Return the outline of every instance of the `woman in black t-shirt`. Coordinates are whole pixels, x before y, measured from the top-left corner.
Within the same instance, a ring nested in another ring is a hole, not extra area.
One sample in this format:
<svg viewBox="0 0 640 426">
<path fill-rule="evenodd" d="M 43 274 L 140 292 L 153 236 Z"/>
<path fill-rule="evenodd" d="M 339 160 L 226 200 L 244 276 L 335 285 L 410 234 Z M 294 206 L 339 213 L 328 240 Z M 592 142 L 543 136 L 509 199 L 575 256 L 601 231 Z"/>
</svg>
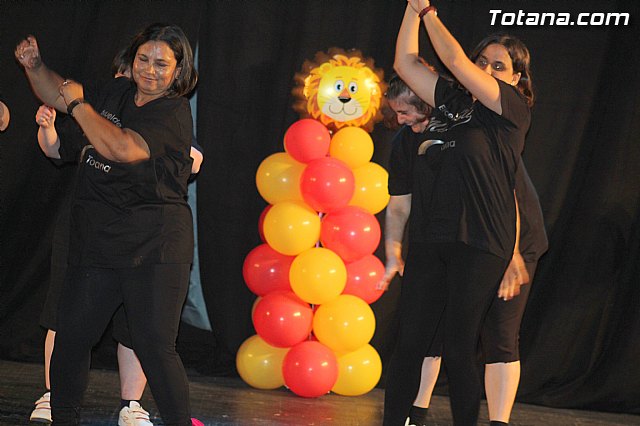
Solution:
<svg viewBox="0 0 640 426">
<path fill-rule="evenodd" d="M 15 55 L 24 68 L 36 95 L 47 104 L 74 117 L 86 136 L 86 142 L 58 140 L 57 158 L 67 161 L 79 161 L 71 207 L 68 267 L 58 310 L 58 327 L 51 367 L 51 396 L 52 416 L 55 424 L 78 424 L 82 396 L 87 383 L 91 349 L 98 341 L 114 312 L 123 304 L 131 336 L 131 343 L 140 360 L 164 423 L 168 425 L 191 425 L 187 378 L 175 346 L 181 308 L 187 291 L 193 251 L 193 232 L 191 214 L 186 198 L 192 160 L 189 155 L 192 135 L 192 120 L 188 101 L 184 96 L 194 88 L 197 78 L 190 44 L 181 29 L 173 25 L 152 24 L 133 38 L 126 55 L 132 71 L 132 80 L 114 79 L 103 85 L 82 85 L 63 78 L 42 64 L 36 39 L 31 36 L 17 45 Z"/>
<path fill-rule="evenodd" d="M 402 80 L 395 76 L 390 80 L 386 96 L 390 108 L 394 113 L 394 121 L 403 125 L 392 141 L 392 151 L 389 163 L 389 192 L 391 196 L 387 210 L 385 222 L 386 271 L 382 286 L 386 288 L 396 273 L 403 274 L 402 250 L 405 227 L 409 221 L 408 246 L 418 255 L 424 251 L 419 248 L 424 242 L 420 234 L 422 216 L 430 213 L 424 210 L 422 200 L 429 200 L 433 176 L 427 167 L 414 167 L 420 157 L 420 148 L 428 138 L 426 131 L 432 109 L 413 93 Z M 485 387 L 490 419 L 508 422 L 518 385 L 520 373 L 518 338 L 520 326 L 529 292 L 530 284 L 520 287 L 520 294 L 509 300 L 498 299 L 496 294 L 487 315 L 481 335 L 483 357 L 485 364 Z M 520 250 L 532 281 L 538 260 L 548 247 L 542 213 L 536 192 L 523 164 L 517 168 L 515 183 L 521 222 Z M 427 414 L 432 392 L 440 369 L 442 346 L 436 343 L 432 345 L 422 364 L 420 385 L 417 396 L 410 410 L 410 424 L 421 425 L 428 423 Z M 411 268 L 420 270 L 421 262 L 413 262 Z M 415 282 L 420 282 L 418 273 L 412 273 Z"/>
<path fill-rule="evenodd" d="M 404 424 L 417 390 L 425 348 L 433 348 L 440 340 L 436 332 L 442 332 L 443 358 L 448 373 L 450 398 L 455 424 L 466 425 L 476 424 L 482 389 L 482 378 L 476 362 L 476 349 L 486 314 L 496 294 L 503 299 L 511 299 L 528 280 L 525 264 L 518 247 L 519 225 L 515 188 L 515 178 L 529 125 L 532 100 L 528 70 L 529 54 L 523 44 L 514 38 L 487 39 L 471 61 L 437 16 L 436 10 L 425 0 L 409 0 L 397 41 L 394 67 L 399 75 L 418 96 L 435 109 L 424 137 L 431 142 L 415 166 L 428 169 L 433 177 L 428 200 L 424 200 L 420 232 L 422 243 L 409 247 L 400 300 L 400 331 L 397 346 L 389 367 L 385 398 L 385 425 Z M 437 55 L 460 84 L 452 83 L 426 67 L 418 57 L 418 35 L 421 20 L 424 24 Z"/>
</svg>

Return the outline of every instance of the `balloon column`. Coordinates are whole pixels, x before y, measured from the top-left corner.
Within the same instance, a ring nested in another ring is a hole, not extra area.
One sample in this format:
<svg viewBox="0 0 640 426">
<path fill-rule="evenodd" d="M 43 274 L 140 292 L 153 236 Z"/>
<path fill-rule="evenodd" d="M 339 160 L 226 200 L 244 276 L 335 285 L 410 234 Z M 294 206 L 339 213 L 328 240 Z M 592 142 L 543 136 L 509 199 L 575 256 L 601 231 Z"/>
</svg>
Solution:
<svg viewBox="0 0 640 426">
<path fill-rule="evenodd" d="M 387 172 L 372 161 L 373 143 L 367 131 L 379 117 L 380 99 L 383 91 L 381 73 L 369 67 L 373 61 L 364 59 L 356 52 L 350 55 L 333 49 L 331 56 L 319 65 L 305 62 L 306 74 L 295 78 L 302 86 L 295 92 L 304 97 L 297 105 L 305 105 L 306 117 L 290 125 L 284 136 L 284 152 L 275 153 L 263 160 L 256 173 L 256 183 L 259 193 L 269 204 L 260 216 L 258 226 L 263 243 L 252 250 L 244 260 L 243 275 L 248 288 L 258 297 L 253 308 L 252 319 L 256 333 L 242 344 L 236 356 L 237 369 L 243 380 L 251 386 L 262 389 L 273 389 L 285 385 L 295 394 L 305 397 L 317 397 L 332 391 L 342 395 L 360 395 L 372 390 L 381 376 L 381 359 L 369 342 L 375 331 L 375 318 L 370 305 L 383 294 L 376 286 L 385 272 L 382 263 L 374 254 L 382 234 L 375 215 L 388 204 Z M 319 53 L 316 60 L 327 56 Z"/>
</svg>

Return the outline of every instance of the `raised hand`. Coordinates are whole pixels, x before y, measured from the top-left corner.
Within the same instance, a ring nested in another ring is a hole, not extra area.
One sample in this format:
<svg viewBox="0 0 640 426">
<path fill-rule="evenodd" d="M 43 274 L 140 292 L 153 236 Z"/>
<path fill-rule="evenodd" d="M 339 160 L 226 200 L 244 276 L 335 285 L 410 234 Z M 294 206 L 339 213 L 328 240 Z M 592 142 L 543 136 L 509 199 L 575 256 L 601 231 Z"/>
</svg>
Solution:
<svg viewBox="0 0 640 426">
<path fill-rule="evenodd" d="M 44 104 L 39 107 L 35 117 L 36 123 L 40 126 L 44 128 L 48 128 L 53 126 L 55 122 L 56 116 L 56 109 Z"/>
<path fill-rule="evenodd" d="M 14 54 L 17 60 L 26 70 L 31 70 L 39 68 L 42 64 L 39 48 L 35 37 L 31 35 L 17 44 Z"/>
</svg>

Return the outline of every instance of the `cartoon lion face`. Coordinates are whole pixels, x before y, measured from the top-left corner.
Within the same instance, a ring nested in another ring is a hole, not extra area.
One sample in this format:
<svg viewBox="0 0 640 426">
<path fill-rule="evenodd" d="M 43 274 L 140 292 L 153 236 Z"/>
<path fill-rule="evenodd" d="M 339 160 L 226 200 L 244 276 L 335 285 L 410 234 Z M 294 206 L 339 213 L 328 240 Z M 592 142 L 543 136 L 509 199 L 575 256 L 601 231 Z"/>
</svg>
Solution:
<svg viewBox="0 0 640 426">
<path fill-rule="evenodd" d="M 307 113 L 312 117 L 319 120 L 324 124 L 338 129 L 345 126 L 365 127 L 367 130 L 371 130 L 375 121 L 379 121 L 382 91 L 380 77 L 357 56 L 348 57 L 342 54 L 334 54 L 331 58 L 312 69 L 303 79 L 302 93 L 305 101 L 304 105 Z M 296 109 L 301 109 L 301 102 Z"/>
</svg>

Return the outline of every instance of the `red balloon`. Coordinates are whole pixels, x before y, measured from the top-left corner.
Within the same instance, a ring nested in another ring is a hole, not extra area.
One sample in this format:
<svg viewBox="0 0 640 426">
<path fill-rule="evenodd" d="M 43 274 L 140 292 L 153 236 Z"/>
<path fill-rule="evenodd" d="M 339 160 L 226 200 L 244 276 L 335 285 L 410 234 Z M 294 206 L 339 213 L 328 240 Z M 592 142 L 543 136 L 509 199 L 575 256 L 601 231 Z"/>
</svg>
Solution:
<svg viewBox="0 0 640 426">
<path fill-rule="evenodd" d="M 267 205 L 260 214 L 258 222 L 258 230 L 260 238 L 262 242 L 266 242 L 266 239 L 264 233 L 264 220 L 267 213 L 273 205 Z"/>
<path fill-rule="evenodd" d="M 383 290 L 376 288 L 384 276 L 385 268 L 382 262 L 374 254 L 369 254 L 356 261 L 346 264 L 347 274 L 347 283 L 342 294 L 350 294 L 363 299 L 366 303 L 370 304 L 378 300 L 384 292 Z"/>
<path fill-rule="evenodd" d="M 374 252 L 379 243 L 381 234 L 380 226 L 375 216 L 360 207 L 354 206 L 347 206 L 324 216 L 322 221 L 320 238 L 322 245 L 338 254 L 343 260 L 346 263 L 352 262 Z"/>
<path fill-rule="evenodd" d="M 243 266 L 243 275 L 245 282 L 250 290 L 255 294 L 259 296 L 263 296 L 274 291 L 292 291 L 289 280 L 289 274 L 290 268 L 295 256 L 288 256 L 280 253 L 271 248 L 268 244 L 261 244 L 253 249 L 245 258 Z"/>
<path fill-rule="evenodd" d="M 291 391 L 300 396 L 311 398 L 321 396 L 329 392 L 336 382 L 338 377 L 339 370 L 336 356 L 331 349 L 319 342 L 315 341 L 305 341 L 291 348 L 285 356 L 283 363 L 283 375 L 286 385 Z"/>
<path fill-rule="evenodd" d="M 303 163 L 307 163 L 315 159 L 327 156 L 329 149 L 331 137 L 329 131 L 323 124 L 316 120 L 308 118 L 297 121 L 290 126 L 286 132 L 284 138 L 284 147 L 286 152 L 296 160 Z"/>
<path fill-rule="evenodd" d="M 252 316 L 254 328 L 259 336 L 270 345 L 277 347 L 291 347 L 307 339 L 312 329 L 313 314 L 310 305 L 299 298 L 292 291 L 287 292 L 276 292 L 265 295 L 256 305 Z"/>
<path fill-rule="evenodd" d="M 347 205 L 353 196 L 355 189 L 354 175 L 350 168 L 343 162 L 330 156 L 312 161 L 308 164 L 302 174 L 300 186 L 301 191 L 304 201 L 313 209 L 320 212 L 330 212 L 341 208 Z"/>
</svg>

